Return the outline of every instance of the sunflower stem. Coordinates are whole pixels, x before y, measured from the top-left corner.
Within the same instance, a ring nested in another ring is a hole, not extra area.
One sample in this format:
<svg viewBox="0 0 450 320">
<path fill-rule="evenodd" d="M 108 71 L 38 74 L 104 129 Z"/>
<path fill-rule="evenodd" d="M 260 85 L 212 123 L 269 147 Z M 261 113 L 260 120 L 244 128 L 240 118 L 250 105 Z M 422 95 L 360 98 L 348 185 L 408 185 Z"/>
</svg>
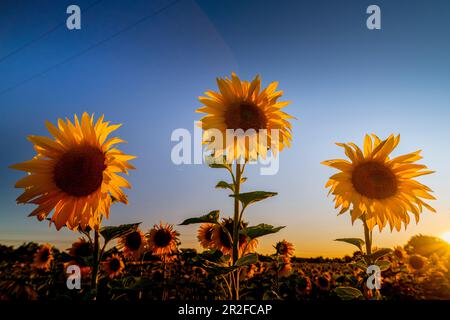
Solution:
<svg viewBox="0 0 450 320">
<path fill-rule="evenodd" d="M 240 212 L 240 208 L 239 210 L 240 205 L 239 200 L 237 196 L 240 192 L 241 174 L 242 174 L 241 169 L 241 164 L 236 161 L 235 185 L 234 186 L 234 208 L 233 231 L 233 266 L 239 258 L 239 236 Z M 234 279 L 233 284 L 234 288 L 233 289 L 233 300 L 239 300 L 239 270 L 236 270 Z"/>
<path fill-rule="evenodd" d="M 97 290 L 98 276 L 99 262 L 100 264 L 99 257 L 99 241 L 100 235 L 97 227 L 94 232 L 94 238 L 93 259 L 93 266 L 91 282 L 91 290 L 95 290 L 95 299 L 97 296 Z"/>
</svg>

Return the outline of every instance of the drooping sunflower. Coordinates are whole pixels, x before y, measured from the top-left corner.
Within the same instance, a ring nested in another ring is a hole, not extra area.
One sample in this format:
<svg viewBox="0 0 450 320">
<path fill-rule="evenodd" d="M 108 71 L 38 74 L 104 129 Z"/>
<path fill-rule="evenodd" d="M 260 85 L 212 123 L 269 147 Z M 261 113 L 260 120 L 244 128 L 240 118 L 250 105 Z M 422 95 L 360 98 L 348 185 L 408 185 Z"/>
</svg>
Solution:
<svg viewBox="0 0 450 320">
<path fill-rule="evenodd" d="M 16 199 L 18 203 L 31 203 L 38 206 L 29 216 L 36 216 L 40 220 L 44 219 L 54 210 L 51 220 L 58 230 L 65 225 L 72 230 L 80 228 L 85 230 L 87 226 L 93 228 L 97 226 L 102 215 L 108 218 L 112 201 L 115 200 L 127 204 L 127 198 L 121 188 L 131 188 L 127 180 L 116 173 L 123 173 L 128 174 L 128 170 L 135 168 L 127 162 L 136 157 L 125 154 L 113 146 L 124 141 L 116 137 L 107 139 L 108 135 L 120 127 L 104 121 L 102 115 L 94 124 L 94 116 L 83 113 L 81 120 L 75 115 L 73 124 L 67 117 L 65 121 L 59 118 L 57 127 L 46 121 L 46 126 L 54 139 L 42 136 L 29 136 L 28 138 L 33 144 L 37 154 L 32 160 L 10 166 L 11 168 L 27 172 L 29 174 L 17 182 L 15 187 L 25 189 L 24 193 Z"/>
<path fill-rule="evenodd" d="M 114 254 L 102 263 L 105 271 L 110 278 L 114 278 L 120 275 L 123 271 L 125 267 L 125 265 L 122 259 L 121 258 L 118 254 Z"/>
<path fill-rule="evenodd" d="M 231 255 L 233 250 L 232 240 L 233 236 L 233 218 L 224 218 L 220 224 L 215 224 L 212 236 L 213 245 L 212 246 L 217 249 L 222 251 L 223 254 L 227 255 Z M 247 244 L 248 240 L 249 240 L 247 236 L 243 234 L 239 234 L 239 255 L 243 254 L 245 249 L 245 253 L 252 252 L 256 249 L 257 243 L 257 239 L 253 239 Z M 243 221 L 239 227 L 239 231 L 243 230 L 246 225 Z"/>
<path fill-rule="evenodd" d="M 91 257 L 93 253 L 93 249 L 91 243 L 83 238 L 79 238 L 76 242 L 73 243 L 71 248 L 68 249 L 69 254 L 76 260 L 81 260 L 85 258 Z"/>
<path fill-rule="evenodd" d="M 424 207 L 434 212 L 436 211 L 422 199 L 432 200 L 436 199 L 430 193 L 431 189 L 415 180 L 413 178 L 435 172 L 426 169 L 425 165 L 413 163 L 422 158 L 419 151 L 421 150 L 393 158 L 389 158 L 390 153 L 396 148 L 400 140 L 400 136 L 390 135 L 386 140 L 380 140 L 375 134 L 365 136 L 363 151 L 353 143 L 336 143 L 343 148 L 350 161 L 339 159 L 325 161 L 321 163 L 342 171 L 330 177 L 325 186 L 330 188 L 330 193 L 334 195 L 335 207 L 341 207 L 339 215 L 350 209 L 352 223 L 360 217 L 366 220 L 367 226 L 371 231 L 376 224 L 380 231 L 389 223 L 391 230 L 395 229 L 399 231 L 403 222 L 406 228 L 410 221 L 409 212 L 415 215 L 416 224 L 419 220 L 419 216 Z"/>
<path fill-rule="evenodd" d="M 278 242 L 277 242 L 275 246 L 274 247 L 276 251 L 277 254 L 283 256 L 293 256 L 294 252 L 294 247 L 292 243 L 285 241 L 287 240 L 283 240 Z"/>
<path fill-rule="evenodd" d="M 52 262 L 54 259 L 52 253 L 52 248 L 50 244 L 45 244 L 40 247 L 36 253 L 35 252 L 33 266 L 37 269 L 45 270 L 49 270 Z"/>
<path fill-rule="evenodd" d="M 257 75 L 252 82 L 242 81 L 233 72 L 231 78 L 217 78 L 217 84 L 220 92 L 210 91 L 205 91 L 206 97 L 199 97 L 200 102 L 204 104 L 197 112 L 208 114 L 201 119 L 201 124 L 204 131 L 203 142 L 209 144 L 207 149 L 212 150 L 215 157 L 227 156 L 227 161 L 231 162 L 235 159 L 256 160 L 259 154 L 265 159 L 268 148 L 275 154 L 286 146 L 290 147 L 291 137 L 291 123 L 287 120 L 293 117 L 280 110 L 290 103 L 289 101 L 280 102 L 276 101 L 282 96 L 283 91 L 276 91 L 278 83 L 273 81 L 267 88 L 261 89 L 261 78 Z M 238 134 L 232 141 L 227 141 L 225 132 L 229 129 L 234 130 L 243 129 L 246 139 L 237 139 Z M 221 141 L 216 141 L 217 137 L 210 129 L 221 131 Z M 259 133 L 265 137 L 260 140 Z M 260 130 L 267 130 L 267 134 Z"/>
<path fill-rule="evenodd" d="M 197 238 L 200 244 L 203 248 L 208 249 L 212 247 L 213 245 L 213 240 L 212 238 L 215 225 L 210 223 L 204 223 L 202 224 L 201 224 L 198 231 Z"/>
<path fill-rule="evenodd" d="M 147 244 L 147 240 L 144 233 L 138 229 L 137 230 L 129 233 L 125 235 L 119 239 L 119 246 L 122 250 L 123 254 L 125 258 L 134 259 L 138 259 L 142 255 L 146 248 Z"/>
<path fill-rule="evenodd" d="M 147 236 L 148 242 L 149 247 L 153 254 L 158 255 L 163 255 L 167 256 L 177 252 L 178 241 L 179 233 L 173 229 L 173 225 L 165 224 L 160 223 L 159 225 L 155 224 L 153 228 L 149 232 Z"/>
</svg>

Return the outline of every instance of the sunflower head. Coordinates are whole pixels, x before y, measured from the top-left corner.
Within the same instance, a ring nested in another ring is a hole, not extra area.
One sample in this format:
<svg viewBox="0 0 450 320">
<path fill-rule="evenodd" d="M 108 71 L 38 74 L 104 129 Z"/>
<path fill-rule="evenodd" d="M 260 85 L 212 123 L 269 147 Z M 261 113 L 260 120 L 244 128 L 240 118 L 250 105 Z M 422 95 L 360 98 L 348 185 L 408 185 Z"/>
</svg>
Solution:
<svg viewBox="0 0 450 320">
<path fill-rule="evenodd" d="M 213 247 L 213 241 L 212 237 L 215 225 L 215 224 L 208 223 L 204 223 L 202 224 L 201 224 L 198 231 L 197 238 L 200 244 L 203 248 L 208 249 Z"/>
<path fill-rule="evenodd" d="M 395 248 L 394 246 L 393 254 L 397 259 L 401 261 L 405 259 L 407 256 L 407 254 L 405 250 L 400 246 L 396 246 Z"/>
<path fill-rule="evenodd" d="M 282 256 L 280 260 L 281 260 L 279 265 L 278 274 L 281 277 L 287 277 L 291 274 L 292 270 L 292 265 L 289 257 L 285 256 Z"/>
<path fill-rule="evenodd" d="M 220 92 L 210 91 L 204 93 L 208 96 L 198 98 L 204 105 L 196 111 L 208 114 L 201 119 L 202 128 L 205 130 L 203 138 L 204 143 L 209 144 L 208 149 L 213 151 L 213 155 L 219 157 L 226 155 L 228 163 L 240 158 L 256 160 L 260 154 L 264 159 L 269 148 L 275 154 L 286 146 L 290 146 L 291 138 L 291 123 L 287 120 L 293 117 L 280 110 L 290 103 L 277 101 L 282 95 L 283 91 L 276 91 L 278 83 L 273 81 L 267 88 L 261 89 L 261 79 L 257 75 L 252 82 L 242 81 L 233 72 L 230 78 L 217 78 L 217 84 Z M 233 131 L 236 135 L 227 139 L 227 131 Z M 238 129 L 243 132 L 237 133 Z M 220 131 L 220 135 L 215 134 Z"/>
<path fill-rule="evenodd" d="M 217 249 L 222 251 L 223 254 L 228 255 L 232 255 L 233 246 L 232 242 L 233 236 L 233 227 L 234 223 L 232 218 L 224 218 L 222 222 L 214 226 L 213 234 L 212 235 L 213 247 Z M 251 240 L 248 244 L 246 243 L 250 240 L 245 234 L 239 234 L 239 255 L 242 255 L 245 248 L 247 245 L 246 252 L 251 252 L 255 250 L 257 245 L 257 240 L 255 239 Z M 241 223 L 239 227 L 239 231 L 241 231 L 245 228 L 247 224 L 241 221 Z"/>
<path fill-rule="evenodd" d="M 377 225 L 380 231 L 389 223 L 390 228 L 400 231 L 402 224 L 406 227 L 410 221 L 409 213 L 414 214 L 417 223 L 423 207 L 435 212 L 433 208 L 423 200 L 431 200 L 435 199 L 430 193 L 430 189 L 413 178 L 434 172 L 426 169 L 425 165 L 414 163 L 421 158 L 419 151 L 395 157 L 391 159 L 389 155 L 397 147 L 401 137 L 392 135 L 382 141 L 374 134 L 365 136 L 363 151 L 353 143 L 337 143 L 337 145 L 344 148 L 348 160 L 341 159 L 329 160 L 321 163 L 341 171 L 331 176 L 325 187 L 330 187 L 330 193 L 334 195 L 335 207 L 341 209 L 339 215 L 350 209 L 352 223 L 359 218 L 364 219 L 371 230 Z"/>
<path fill-rule="evenodd" d="M 85 258 L 91 257 L 93 253 L 93 249 L 91 243 L 87 241 L 83 238 L 79 238 L 76 242 L 73 243 L 71 248 L 68 249 L 69 254 L 75 259 L 78 260 Z"/>
<path fill-rule="evenodd" d="M 419 272 L 423 271 L 426 265 L 426 259 L 423 257 L 419 255 L 410 255 L 408 259 L 408 267 L 411 272 Z"/>
<path fill-rule="evenodd" d="M 323 273 L 323 274 L 316 277 L 315 282 L 316 286 L 321 290 L 323 291 L 327 291 L 330 289 L 331 285 L 331 276 L 327 273 Z"/>
<path fill-rule="evenodd" d="M 94 117 L 84 113 L 80 122 L 76 114 L 73 122 L 66 117 L 66 121 L 59 119 L 57 127 L 49 122 L 45 124 L 53 138 L 42 136 L 29 136 L 28 139 L 34 144 L 34 148 L 37 153 L 32 160 L 10 166 L 11 168 L 27 172 L 29 174 L 17 182 L 15 187 L 25 189 L 24 193 L 16 199 L 18 203 L 30 203 L 39 206 L 29 214 L 43 220 L 54 210 L 51 220 L 58 230 L 65 225 L 70 229 L 75 230 L 79 228 L 85 230 L 88 226 L 93 229 L 98 226 L 101 216 L 108 218 L 112 199 L 122 202 L 127 204 L 127 199 L 121 188 L 130 188 L 129 183 L 117 173 L 128 174 L 128 170 L 135 168 L 127 162 L 135 157 L 123 153 L 113 146 L 124 141 L 118 138 L 107 139 L 109 134 L 120 127 L 103 121 L 103 115 L 94 123 Z"/>
<path fill-rule="evenodd" d="M 33 265 L 36 269 L 49 270 L 52 262 L 53 261 L 52 248 L 50 244 L 43 244 L 38 250 L 35 254 L 34 256 L 34 260 Z"/>
<path fill-rule="evenodd" d="M 110 278 L 114 278 L 120 275 L 123 271 L 125 267 L 124 263 L 120 256 L 118 254 L 114 254 L 102 263 L 105 271 Z"/>
<path fill-rule="evenodd" d="M 138 259 L 142 254 L 145 250 L 147 245 L 147 240 L 144 233 L 138 229 L 137 230 L 129 233 L 125 235 L 119 239 L 119 246 L 122 250 L 124 257 L 132 259 Z"/>
<path fill-rule="evenodd" d="M 287 240 L 284 240 L 277 242 L 275 246 L 274 246 L 277 255 L 286 256 L 292 256 L 294 253 L 294 247 L 292 243 L 285 241 Z"/>
<path fill-rule="evenodd" d="M 147 236 L 149 246 L 153 254 L 158 255 L 170 255 L 173 253 L 177 252 L 178 241 L 179 233 L 173 229 L 173 225 L 166 224 L 164 225 L 161 223 L 158 225 L 155 224 L 153 228 L 149 232 Z"/>
</svg>

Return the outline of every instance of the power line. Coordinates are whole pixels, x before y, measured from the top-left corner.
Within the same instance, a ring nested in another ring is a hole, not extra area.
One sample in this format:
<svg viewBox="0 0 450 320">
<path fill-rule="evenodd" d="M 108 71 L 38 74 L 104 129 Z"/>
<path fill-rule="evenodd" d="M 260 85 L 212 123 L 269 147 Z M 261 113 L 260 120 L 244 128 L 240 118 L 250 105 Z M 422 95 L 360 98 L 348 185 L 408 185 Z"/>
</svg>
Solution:
<svg viewBox="0 0 450 320">
<path fill-rule="evenodd" d="M 49 35 L 65 25 L 66 24 L 65 22 L 61 22 L 42 34 L 36 38 L 26 43 L 14 50 L 2 57 L 0 57 L 0 64 L 4 62 L 4 61 L 30 46 L 35 43 L 45 38 Z M 83 10 L 83 12 L 88 12 L 90 9 L 98 4 L 104 0 L 98 0 L 88 7 Z"/>
<path fill-rule="evenodd" d="M 109 41 L 118 36 L 128 31 L 138 25 L 144 22 L 168 9 L 175 5 L 182 0 L 176 0 L 161 8 L 149 15 L 145 16 L 134 23 L 122 29 L 108 37 L 81 51 L 67 58 L 62 61 L 51 66 L 46 69 L 31 76 L 19 82 L 12 86 L 6 88 L 0 91 L 0 96 L 8 92 L 41 76 L 46 74 L 54 69 L 63 65 L 79 57 Z"/>
</svg>

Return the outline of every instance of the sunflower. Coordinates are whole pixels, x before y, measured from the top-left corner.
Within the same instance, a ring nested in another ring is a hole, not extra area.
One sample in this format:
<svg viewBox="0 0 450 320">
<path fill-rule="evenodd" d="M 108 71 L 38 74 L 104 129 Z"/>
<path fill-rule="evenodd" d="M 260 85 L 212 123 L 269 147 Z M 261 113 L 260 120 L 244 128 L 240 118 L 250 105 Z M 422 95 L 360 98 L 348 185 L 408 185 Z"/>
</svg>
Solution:
<svg viewBox="0 0 450 320">
<path fill-rule="evenodd" d="M 407 256 L 407 254 L 405 250 L 400 246 L 396 246 L 395 248 L 394 246 L 393 254 L 398 260 L 403 261 Z"/>
<path fill-rule="evenodd" d="M 155 224 L 153 228 L 149 231 L 148 235 L 148 243 L 151 250 L 153 254 L 158 255 L 170 255 L 177 252 L 178 239 L 179 233 L 173 229 L 173 225 L 167 224 L 163 226 L 161 222 L 158 226 Z"/>
<path fill-rule="evenodd" d="M 76 242 L 73 243 L 71 248 L 68 249 L 69 254 L 75 259 L 78 260 L 76 261 L 81 260 L 85 258 L 92 257 L 93 251 L 93 249 L 91 243 L 87 241 L 83 238 L 79 238 Z"/>
<path fill-rule="evenodd" d="M 330 178 L 326 185 L 334 196 L 335 208 L 341 207 L 339 215 L 350 209 L 352 224 L 357 218 L 365 219 L 368 227 L 371 231 L 376 224 L 380 231 L 389 223 L 390 229 L 400 231 L 402 223 L 406 226 L 410 223 L 409 212 L 415 215 L 416 224 L 419 220 L 419 215 L 424 207 L 434 212 L 436 211 L 422 199 L 436 199 L 428 192 L 432 190 L 412 178 L 432 173 L 434 172 L 426 169 L 425 165 L 413 163 L 422 158 L 419 151 L 421 150 L 390 159 L 389 154 L 397 147 L 401 137 L 392 135 L 382 142 L 375 134 L 365 136 L 363 151 L 353 143 L 336 143 L 343 148 L 350 161 L 338 159 L 322 162 L 322 164 L 335 168 L 341 171 Z"/>
<path fill-rule="evenodd" d="M 135 259 L 139 259 L 139 258 L 145 250 L 147 245 L 147 240 L 144 233 L 138 229 L 137 230 L 129 233 L 125 235 L 119 239 L 119 246 L 122 250 L 125 258 Z"/>
<path fill-rule="evenodd" d="M 29 216 L 36 216 L 40 220 L 44 219 L 54 210 L 51 220 L 58 230 L 65 225 L 72 230 L 80 229 L 85 230 L 87 226 L 93 228 L 97 226 L 102 215 L 108 218 L 112 199 L 127 204 L 127 199 L 121 188 L 131 188 L 130 184 L 122 177 L 116 173 L 123 173 L 128 174 L 128 169 L 135 169 L 127 162 L 135 157 L 123 153 L 113 146 L 124 141 L 116 137 L 106 140 L 109 134 L 120 127 L 120 125 L 111 125 L 103 120 L 103 115 L 94 124 L 94 117 L 84 112 L 80 121 L 75 114 L 73 123 L 68 119 L 64 120 L 58 119 L 58 128 L 49 122 L 46 123 L 47 128 L 54 138 L 50 138 L 42 136 L 29 136 L 28 139 L 33 143 L 37 154 L 32 160 L 10 166 L 11 168 L 27 172 L 29 174 L 17 182 L 15 187 L 25 189 L 24 193 L 16 199 L 18 203 L 31 203 L 38 206 Z"/>
<path fill-rule="evenodd" d="M 423 271 L 426 266 L 426 259 L 423 257 L 419 255 L 410 255 L 408 259 L 408 268 L 411 272 L 416 273 Z"/>
<path fill-rule="evenodd" d="M 242 81 L 233 72 L 231 78 L 218 78 L 217 83 L 220 92 L 210 91 L 204 92 L 208 97 L 199 97 L 200 102 L 204 104 L 197 112 L 208 114 L 201 119 L 201 125 L 204 131 L 203 140 L 208 145 L 207 150 L 213 150 L 215 157 L 227 156 L 227 161 L 231 163 L 235 159 L 256 160 L 259 154 L 265 158 L 269 148 L 275 154 L 286 146 L 290 147 L 291 137 L 291 123 L 287 120 L 293 117 L 280 110 L 291 103 L 287 101 L 281 102 L 276 101 L 282 96 L 283 91 L 276 91 L 278 83 L 273 81 L 268 87 L 261 90 L 261 78 L 257 75 L 252 82 Z M 240 129 L 244 131 L 244 136 L 237 133 L 232 141 L 226 141 L 226 135 L 228 129 L 235 130 Z M 217 137 L 212 130 L 217 130 L 221 132 L 221 139 L 216 142 Z M 236 139 L 238 137 L 247 139 Z"/>
<path fill-rule="evenodd" d="M 293 256 L 294 252 L 294 247 L 292 243 L 285 241 L 287 240 L 284 240 L 277 242 L 275 246 L 274 246 L 277 255 L 286 256 Z"/>
<path fill-rule="evenodd" d="M 87 277 L 90 273 L 91 271 L 91 267 L 79 262 L 75 260 L 71 260 L 71 261 L 64 263 L 64 268 L 66 271 L 68 267 L 71 266 L 76 266 L 80 268 L 80 272 L 83 277 Z"/>
<path fill-rule="evenodd" d="M 221 250 L 223 254 L 227 255 L 231 255 L 233 250 L 232 240 L 233 236 L 233 218 L 224 218 L 220 224 L 216 224 L 213 231 L 212 238 L 213 243 L 212 246 L 217 249 Z M 257 240 L 255 239 L 251 240 L 247 245 L 248 239 L 247 235 L 239 234 L 239 255 L 245 254 L 244 249 L 247 252 L 251 252 L 255 250 L 257 245 Z M 246 225 L 246 223 L 241 222 L 239 229 L 240 231 L 244 229 Z"/>
<path fill-rule="evenodd" d="M 52 248 L 50 244 L 43 244 L 38 250 L 35 254 L 34 256 L 34 260 L 33 265 L 36 269 L 49 270 L 52 262 L 54 258 L 53 259 L 52 251 L 51 253 Z"/>
<path fill-rule="evenodd" d="M 212 237 L 215 225 L 210 223 L 203 223 L 199 228 L 197 238 L 203 248 L 208 249 L 212 247 L 213 246 L 213 242 Z"/>
<path fill-rule="evenodd" d="M 278 274 L 281 277 L 287 277 L 291 274 L 292 270 L 292 265 L 289 258 L 287 256 L 283 256 L 282 258 L 281 256 L 281 262 L 279 267 Z"/>
<path fill-rule="evenodd" d="M 103 262 L 103 267 L 107 274 L 110 278 L 114 278 L 118 276 L 122 273 L 125 266 L 123 261 L 118 254 L 113 254 L 113 255 Z"/>
<path fill-rule="evenodd" d="M 323 291 L 328 291 L 331 287 L 331 276 L 327 273 L 323 273 L 325 274 L 320 275 L 315 278 L 315 283 L 318 288 Z"/>
</svg>

